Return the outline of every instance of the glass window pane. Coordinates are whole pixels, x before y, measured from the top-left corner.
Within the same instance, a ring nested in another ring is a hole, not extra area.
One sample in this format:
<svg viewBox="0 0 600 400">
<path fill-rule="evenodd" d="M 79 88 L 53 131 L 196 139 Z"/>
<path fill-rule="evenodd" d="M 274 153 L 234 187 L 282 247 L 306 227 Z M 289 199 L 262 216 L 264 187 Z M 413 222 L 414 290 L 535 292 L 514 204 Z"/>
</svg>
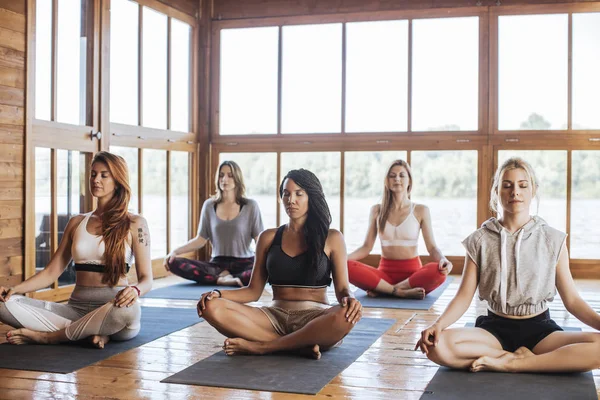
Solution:
<svg viewBox="0 0 600 400">
<path fill-rule="evenodd" d="M 52 0 L 36 0 L 35 40 L 35 118 L 43 120 L 51 120 L 51 74 L 52 52 Z"/>
<path fill-rule="evenodd" d="M 568 18 L 566 14 L 547 15 L 499 16 L 498 58 L 499 130 L 533 130 L 566 129 L 567 119 L 568 51 Z"/>
<path fill-rule="evenodd" d="M 172 18 L 171 21 L 171 66 L 170 73 L 171 85 L 170 130 L 190 132 L 190 111 L 191 107 L 190 100 L 190 95 L 191 81 L 190 77 L 191 61 L 191 28 L 189 25 Z"/>
<path fill-rule="evenodd" d="M 412 200 L 429 208 L 432 219 L 432 224 L 436 243 L 444 255 L 453 255 L 460 256 L 466 254 L 460 242 L 477 228 L 477 151 L 412 151 L 411 156 L 411 162 L 413 181 Z M 421 234 L 419 241 L 419 254 L 428 254 Z"/>
<path fill-rule="evenodd" d="M 167 129 L 167 20 L 167 16 L 143 6 L 143 36 L 142 41 L 143 45 L 142 68 L 142 125 L 146 127 L 162 129 Z"/>
<path fill-rule="evenodd" d="M 600 207 L 600 151 L 572 151 L 572 175 L 570 245 L 570 258 L 587 259 L 600 259 L 600 215 L 598 211 Z"/>
<path fill-rule="evenodd" d="M 323 188 L 327 203 L 329 207 L 332 218 L 332 223 L 330 228 L 339 229 L 340 213 L 340 185 L 341 163 L 341 156 L 340 152 L 305 152 L 303 153 L 281 153 L 281 177 L 283 178 L 289 170 L 303 168 L 309 170 L 315 174 L 320 181 Z M 285 212 L 284 207 L 280 206 L 280 218 L 281 224 L 287 223 L 289 218 Z"/>
<path fill-rule="evenodd" d="M 86 212 L 85 207 L 85 200 L 87 180 L 85 174 L 86 170 L 85 165 L 85 154 L 77 151 L 63 150 L 57 150 L 57 206 L 58 228 L 58 237 L 59 243 L 62 241 L 65 228 L 70 218 L 76 215 Z M 65 285 L 74 284 L 76 275 L 73 261 L 67 268 L 58 279 L 59 286 Z"/>
<path fill-rule="evenodd" d="M 109 147 L 111 152 L 124 158 L 127 164 L 129 172 L 129 182 L 131 190 L 131 197 L 128 209 L 131 212 L 136 214 L 139 213 L 139 195 L 138 172 L 138 149 L 136 148 L 113 146 Z"/>
<path fill-rule="evenodd" d="M 171 251 L 172 249 L 181 245 L 188 241 L 190 237 L 189 227 L 190 223 L 190 181 L 190 152 L 171 151 L 170 155 L 171 159 L 170 169 L 170 182 L 171 186 L 170 197 L 170 211 L 171 215 L 170 238 Z"/>
<path fill-rule="evenodd" d="M 341 98 L 342 24 L 287 26 L 283 27 L 282 62 L 282 133 L 335 133 L 341 131 Z"/>
<path fill-rule="evenodd" d="M 412 131 L 447 131 L 478 130 L 479 46 L 479 17 L 464 17 L 461 18 L 425 19 L 413 21 L 412 112 Z"/>
<path fill-rule="evenodd" d="M 531 215 L 538 215 L 544 219 L 549 225 L 564 232 L 566 231 L 567 181 L 567 151 L 519 150 L 498 151 L 498 164 L 499 166 L 510 157 L 520 157 L 529 162 L 535 172 L 538 182 L 539 187 L 538 192 L 538 200 L 531 201 L 530 210 Z"/>
<path fill-rule="evenodd" d="M 264 134 L 277 133 L 277 93 L 278 71 L 278 27 L 262 27 L 260 28 L 227 29 L 221 30 L 220 65 L 220 82 L 219 129 L 221 135 L 236 134 Z"/>
<path fill-rule="evenodd" d="M 147 221 L 150 230 L 151 240 L 151 255 L 152 259 L 163 257 L 167 254 L 166 238 L 166 216 L 167 212 L 166 199 L 166 176 L 167 172 L 166 163 L 166 151 L 143 149 L 143 214 Z"/>
<path fill-rule="evenodd" d="M 393 161 L 399 159 L 406 160 L 407 151 L 383 151 L 381 152 L 345 152 L 345 176 L 344 199 L 344 235 L 348 252 L 352 252 L 362 245 L 366 236 L 369 222 L 369 214 L 372 206 L 381 202 L 384 189 L 384 180 L 387 169 Z M 377 239 L 370 254 L 381 254 L 381 240 Z"/>
<path fill-rule="evenodd" d="M 87 52 L 88 46 L 86 34 L 86 25 L 88 0 L 58 0 L 58 12 L 57 37 L 58 43 L 56 57 L 57 55 L 57 121 L 73 124 L 86 125 L 88 121 L 86 117 L 87 109 Z"/>
<path fill-rule="evenodd" d="M 600 13 L 590 13 L 588 14 L 573 14 L 572 27 L 573 31 L 572 36 L 573 45 L 572 54 L 572 119 L 573 129 L 600 129 L 600 118 L 598 94 L 600 90 L 600 53 Z"/>
<path fill-rule="evenodd" d="M 110 118 L 111 122 L 133 125 L 138 125 L 138 72 L 139 22 L 139 7 L 137 3 L 127 0 L 111 0 L 110 27 L 110 35 L 111 39 L 110 48 Z"/>
<path fill-rule="evenodd" d="M 35 148 L 35 247 L 36 251 L 35 256 L 35 261 L 36 273 L 45 268 L 51 257 L 51 226 L 50 222 L 51 204 L 51 181 L 50 177 L 51 165 L 51 150 L 47 148 Z"/>
<path fill-rule="evenodd" d="M 258 203 L 262 216 L 264 228 L 267 229 L 276 227 L 277 197 L 278 186 L 277 179 L 277 157 L 276 153 L 220 153 L 219 158 L 219 163 L 228 160 L 234 161 L 239 165 L 243 175 L 245 184 L 247 197 L 254 199 Z"/>
<path fill-rule="evenodd" d="M 408 21 L 383 21 L 347 23 L 346 75 L 346 132 L 386 132 L 407 130 L 408 68 Z"/>
</svg>

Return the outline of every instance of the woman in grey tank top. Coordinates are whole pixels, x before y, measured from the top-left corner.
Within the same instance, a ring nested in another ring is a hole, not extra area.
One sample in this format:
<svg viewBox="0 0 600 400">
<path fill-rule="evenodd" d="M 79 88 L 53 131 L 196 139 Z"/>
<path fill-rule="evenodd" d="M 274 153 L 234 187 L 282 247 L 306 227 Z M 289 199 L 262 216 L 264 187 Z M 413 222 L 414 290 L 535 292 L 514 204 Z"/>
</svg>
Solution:
<svg viewBox="0 0 600 400">
<path fill-rule="evenodd" d="M 549 373 L 588 371 L 600 367 L 600 335 L 596 332 L 565 332 L 550 317 L 548 302 L 552 301 L 557 289 L 567 310 L 579 320 L 596 330 L 600 330 L 600 317 L 579 295 L 571 275 L 565 234 L 548 226 L 542 218 L 529 216 L 529 207 L 538 187 L 533 168 L 521 158 L 510 158 L 497 170 L 492 188 L 490 206 L 494 212 L 498 203 L 502 208 L 501 219 L 491 218 L 462 242 L 467 252 L 461 285 L 455 297 L 438 320 L 422 332 L 415 349 L 420 348 L 432 361 L 447 367 L 474 371 L 532 372 Z M 480 299 L 488 302 L 488 315 L 479 316 L 474 328 L 447 328 L 458 320 L 469 307 L 477 288 Z"/>
<path fill-rule="evenodd" d="M 219 167 L 215 178 L 216 194 L 204 202 L 197 235 L 186 243 L 175 249 L 164 258 L 163 266 L 174 274 L 206 285 L 244 286 L 248 284 L 254 262 L 254 252 L 251 248 L 252 239 L 256 241 L 259 234 L 264 228 L 260 211 L 257 202 L 245 197 L 245 188 L 242 172 L 238 164 L 233 161 L 223 161 Z M 210 261 L 201 261 L 176 256 L 194 251 L 203 247 L 209 240 L 212 247 L 212 256 Z"/>
</svg>

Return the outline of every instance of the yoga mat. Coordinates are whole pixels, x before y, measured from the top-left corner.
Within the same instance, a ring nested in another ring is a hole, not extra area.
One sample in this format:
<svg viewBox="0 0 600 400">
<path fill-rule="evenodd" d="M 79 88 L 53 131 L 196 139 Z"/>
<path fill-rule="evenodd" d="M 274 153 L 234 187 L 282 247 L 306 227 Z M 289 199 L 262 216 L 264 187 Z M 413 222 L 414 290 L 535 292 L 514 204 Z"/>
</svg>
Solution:
<svg viewBox="0 0 600 400">
<path fill-rule="evenodd" d="M 354 293 L 355 297 L 360 301 L 363 307 L 372 308 L 410 309 L 427 310 L 432 307 L 440 296 L 453 280 L 452 276 L 447 278 L 444 283 L 439 287 L 425 296 L 424 300 L 410 299 L 404 299 L 385 295 L 374 298 L 367 296 L 366 292 L 361 289 L 357 289 Z"/>
<path fill-rule="evenodd" d="M 143 298 L 158 298 L 182 300 L 199 300 L 202 294 L 210 291 L 214 289 L 225 290 L 230 289 L 234 289 L 237 287 L 231 286 L 201 285 L 194 282 L 186 282 L 161 288 L 155 289 L 143 296 Z"/>
<path fill-rule="evenodd" d="M 111 341 L 102 349 L 93 348 L 86 342 L 74 342 L 55 345 L 38 345 L 34 344 L 20 345 L 12 345 L 7 343 L 0 345 L 0 368 L 60 373 L 70 373 L 115 355 L 140 346 L 164 336 L 203 321 L 198 318 L 196 309 L 142 307 L 141 331 L 138 336 L 128 341 Z"/>
<path fill-rule="evenodd" d="M 392 319 L 383 319 L 363 318 L 345 338 L 340 346 L 323 353 L 320 361 L 295 355 L 275 354 L 260 356 L 248 355 L 228 356 L 222 351 L 217 353 L 162 381 L 166 383 L 173 383 L 278 392 L 306 394 L 316 394 L 335 377 L 355 361 L 385 332 L 396 322 Z"/>
<path fill-rule="evenodd" d="M 476 400 L 480 399 L 493 400 L 504 400 L 508 398 L 512 400 L 525 400 L 536 399 L 553 400 L 576 399 L 580 400 L 591 399 L 598 400 L 596 389 L 592 372 L 569 374 L 542 374 L 483 372 L 472 373 L 468 371 L 454 370 L 441 366 L 427 387 L 420 399 L 425 400 Z M 581 331 L 577 328 L 562 328 L 568 331 Z"/>
</svg>

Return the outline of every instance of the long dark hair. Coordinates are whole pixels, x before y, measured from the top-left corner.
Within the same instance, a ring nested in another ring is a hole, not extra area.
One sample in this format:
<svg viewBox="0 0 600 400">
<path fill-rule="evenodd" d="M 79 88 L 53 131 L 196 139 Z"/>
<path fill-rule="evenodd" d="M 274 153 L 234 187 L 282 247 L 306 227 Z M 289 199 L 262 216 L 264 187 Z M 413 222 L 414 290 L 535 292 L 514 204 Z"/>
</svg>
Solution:
<svg viewBox="0 0 600 400">
<path fill-rule="evenodd" d="M 102 218 L 102 222 L 103 240 L 105 244 L 104 262 L 105 266 L 105 270 L 102 282 L 107 283 L 112 287 L 116 286 L 120 278 L 126 275 L 125 245 L 127 237 L 129 233 L 131 221 L 128 211 L 128 206 L 131 194 L 131 190 L 129 184 L 129 174 L 126 162 L 122 157 L 105 151 L 99 151 L 94 157 L 91 164 L 99 162 L 106 164 L 115 182 L 115 192 L 113 196 L 106 206 Z"/>
<path fill-rule="evenodd" d="M 291 179 L 307 193 L 308 197 L 308 215 L 303 229 L 305 238 L 307 245 L 307 254 L 315 271 L 323 255 L 326 240 L 331 222 L 331 215 L 320 181 L 311 171 L 304 169 L 290 170 L 282 180 L 279 190 L 280 198 L 283 197 L 284 183 L 286 179 Z"/>
</svg>

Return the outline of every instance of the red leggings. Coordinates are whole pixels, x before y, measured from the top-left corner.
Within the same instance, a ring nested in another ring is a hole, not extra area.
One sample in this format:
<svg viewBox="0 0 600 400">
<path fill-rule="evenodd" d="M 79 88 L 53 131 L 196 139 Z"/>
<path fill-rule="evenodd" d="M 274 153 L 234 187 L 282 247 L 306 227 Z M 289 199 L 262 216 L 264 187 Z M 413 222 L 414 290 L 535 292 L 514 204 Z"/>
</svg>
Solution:
<svg viewBox="0 0 600 400">
<path fill-rule="evenodd" d="M 438 270 L 438 263 L 432 262 L 423 266 L 418 256 L 412 259 L 400 260 L 385 259 L 381 257 L 378 268 L 373 267 L 353 260 L 348 261 L 349 281 L 356 286 L 364 290 L 374 290 L 380 281 L 383 280 L 392 285 L 394 285 L 408 278 L 410 287 L 423 287 L 427 294 L 440 286 L 446 280 L 446 276 Z"/>
</svg>

